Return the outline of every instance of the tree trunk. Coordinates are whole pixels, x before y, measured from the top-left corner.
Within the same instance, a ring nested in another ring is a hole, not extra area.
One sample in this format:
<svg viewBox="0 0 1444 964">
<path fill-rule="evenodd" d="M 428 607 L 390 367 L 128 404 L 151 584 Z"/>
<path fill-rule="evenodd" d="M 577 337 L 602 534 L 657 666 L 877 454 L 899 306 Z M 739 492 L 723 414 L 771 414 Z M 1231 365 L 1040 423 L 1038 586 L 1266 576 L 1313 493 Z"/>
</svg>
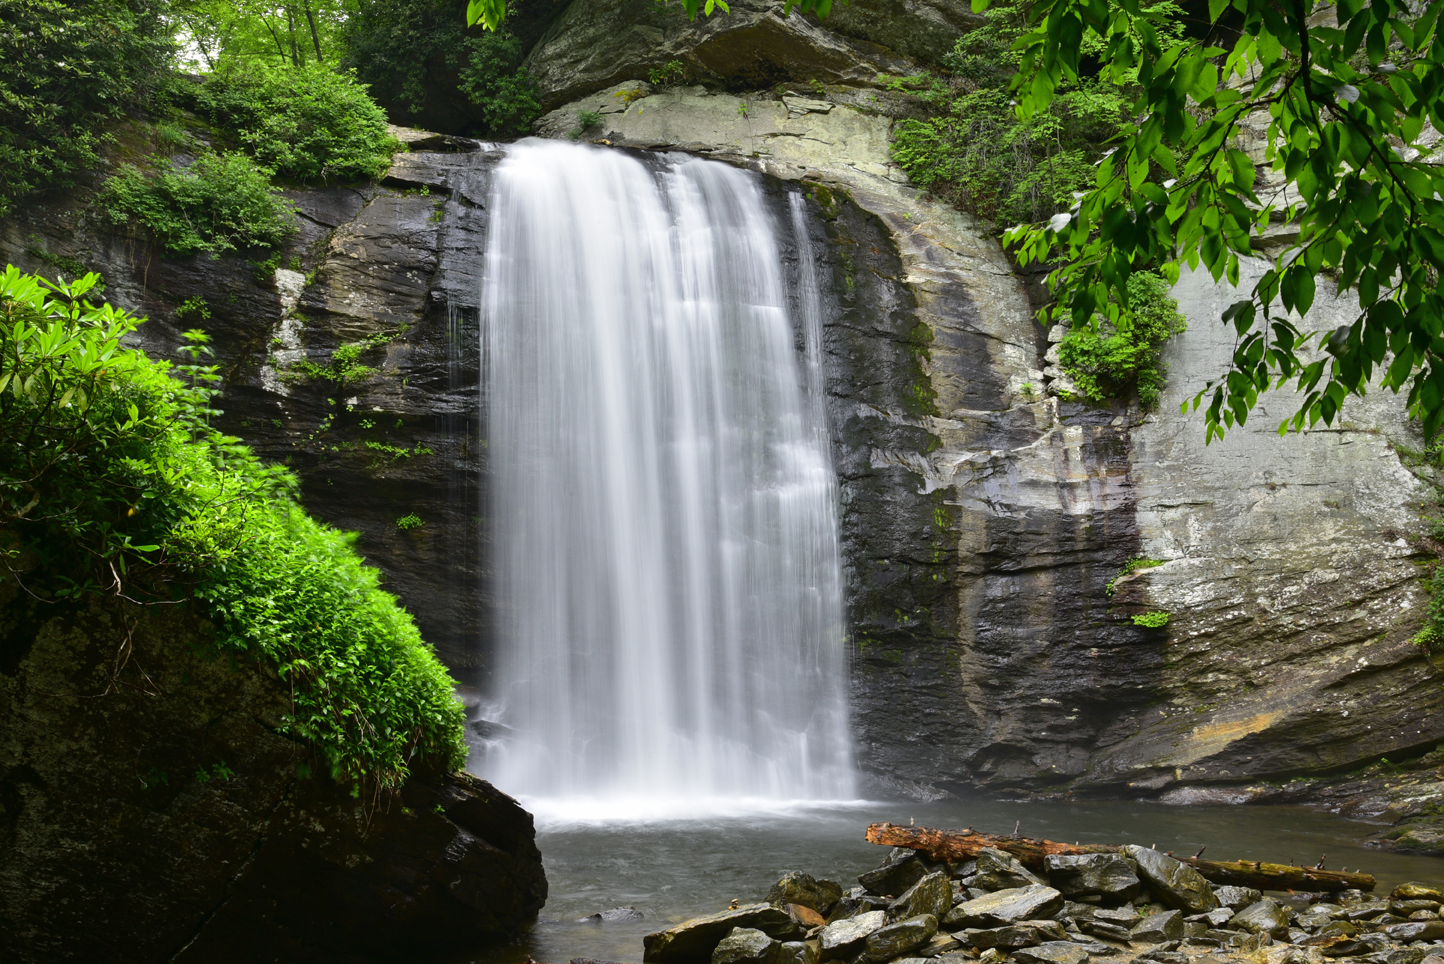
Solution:
<svg viewBox="0 0 1444 964">
<path fill-rule="evenodd" d="M 989 847 L 1009 853 L 1030 869 L 1043 871 L 1045 858 L 1050 855 L 1074 855 L 1118 852 L 1119 847 L 1108 845 L 1076 845 L 1016 836 L 994 836 L 971 831 L 944 831 L 918 827 L 903 827 L 885 823 L 869 825 L 865 839 L 874 844 L 912 849 L 935 861 L 960 861 L 974 858 L 981 849 Z M 1263 890 L 1296 890 L 1314 892 L 1336 892 L 1351 888 L 1372 892 L 1376 884 L 1374 877 L 1360 873 L 1349 873 L 1255 861 L 1218 862 L 1194 857 L 1175 858 L 1197 870 L 1201 876 L 1215 884 L 1245 886 Z"/>
</svg>

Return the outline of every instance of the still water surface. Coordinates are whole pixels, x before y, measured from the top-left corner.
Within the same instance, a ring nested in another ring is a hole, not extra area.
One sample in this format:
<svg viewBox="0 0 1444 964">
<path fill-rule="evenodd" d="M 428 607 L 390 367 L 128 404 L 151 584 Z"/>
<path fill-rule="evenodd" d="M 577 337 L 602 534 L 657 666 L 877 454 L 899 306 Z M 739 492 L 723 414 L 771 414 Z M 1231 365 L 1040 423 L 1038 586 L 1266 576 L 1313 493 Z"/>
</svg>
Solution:
<svg viewBox="0 0 1444 964">
<path fill-rule="evenodd" d="M 1390 853 L 1363 847 L 1363 841 L 1381 828 L 1304 808 L 1268 807 L 1179 807 L 1127 802 L 1056 803 L 952 800 L 928 804 L 913 802 L 857 802 L 834 806 L 776 807 L 768 811 L 690 819 L 673 817 L 629 824 L 589 819 L 584 808 L 555 809 L 540 801 L 523 801 L 538 814 L 539 840 L 551 893 L 539 921 L 525 938 L 482 957 L 465 958 L 482 964 L 519 964 L 527 959 L 556 964 L 576 958 L 629 962 L 641 961 L 643 935 L 691 917 L 724 909 L 732 898 L 744 903 L 763 899 L 772 882 L 791 869 L 853 885 L 858 874 L 879 864 L 887 850 L 864 842 L 866 824 L 881 821 L 1009 833 L 1017 822 L 1023 835 L 1073 842 L 1155 844 L 1159 850 L 1190 854 L 1206 846 L 1206 856 L 1222 859 L 1258 859 L 1313 864 L 1326 852 L 1328 868 L 1360 869 L 1377 876 L 1382 894 L 1404 880 L 1444 881 L 1444 860 Z M 636 907 L 646 918 L 633 923 L 579 922 L 589 914 L 622 906 Z"/>
</svg>

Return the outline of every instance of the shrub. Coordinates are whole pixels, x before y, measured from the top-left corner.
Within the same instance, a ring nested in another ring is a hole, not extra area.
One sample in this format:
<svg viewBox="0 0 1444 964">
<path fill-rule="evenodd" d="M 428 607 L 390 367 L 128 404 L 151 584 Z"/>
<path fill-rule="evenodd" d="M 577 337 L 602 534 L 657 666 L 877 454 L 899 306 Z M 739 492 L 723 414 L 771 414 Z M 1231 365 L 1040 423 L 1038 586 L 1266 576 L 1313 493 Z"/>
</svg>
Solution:
<svg viewBox="0 0 1444 964">
<path fill-rule="evenodd" d="M 1134 625 L 1150 628 L 1162 628 L 1168 624 L 1170 617 L 1169 613 L 1162 611 L 1151 611 L 1146 613 L 1134 615 L 1132 621 Z"/>
<path fill-rule="evenodd" d="M 190 167 L 165 167 L 151 175 L 132 165 L 125 165 L 105 183 L 96 203 L 103 216 L 117 225 L 138 224 L 146 227 L 170 254 L 187 255 L 204 251 L 215 254 L 247 246 L 272 246 L 282 244 L 295 230 L 289 202 L 271 189 L 268 172 L 242 153 L 200 155 Z"/>
<path fill-rule="evenodd" d="M 460 69 L 460 89 L 481 111 L 484 133 L 496 136 L 519 135 L 529 131 L 532 123 L 542 112 L 535 85 L 526 73 L 518 69 L 521 58 L 520 42 L 513 36 L 504 32 L 487 32 L 483 36 L 467 38 L 467 57 Z"/>
<path fill-rule="evenodd" d="M 418 756 L 456 767 L 465 757 L 461 710 L 451 697 L 451 680 L 394 599 L 377 588 L 377 576 L 350 549 L 353 538 L 310 519 L 295 502 L 296 480 L 281 468 L 264 465 L 243 445 L 209 427 L 215 370 L 192 363 L 173 371 L 121 343 L 141 321 L 106 305 L 94 307 L 83 300 L 97 278 L 52 286 L 11 267 L 0 278 L 0 518 L 40 564 L 23 576 L 32 593 L 61 598 L 99 592 L 144 601 L 187 595 L 206 604 L 221 650 L 256 655 L 272 663 L 295 692 L 284 730 L 311 745 L 325 771 L 360 788 L 398 786 Z M 191 332 L 192 352 L 204 351 L 204 335 Z"/>
<path fill-rule="evenodd" d="M 1136 393 L 1145 410 L 1156 406 L 1166 377 L 1166 368 L 1160 360 L 1162 344 L 1170 337 L 1186 330 L 1186 318 L 1181 314 L 1165 279 L 1152 272 L 1139 272 L 1130 276 L 1128 281 L 1129 305 L 1111 305 L 1109 317 L 1098 317 L 1096 326 L 1075 326 L 1069 329 L 1059 346 L 1061 366 L 1074 381 L 1081 394 L 1094 401 Z"/>
<path fill-rule="evenodd" d="M 214 75 L 193 90 L 190 100 L 197 112 L 218 125 L 264 165 L 282 176 L 304 180 L 351 180 L 379 177 L 389 167 L 390 159 L 399 145 L 389 133 L 386 115 L 372 100 L 352 71 L 339 72 L 317 62 L 296 67 L 252 61 L 225 73 Z"/>
<path fill-rule="evenodd" d="M 171 42 L 162 4 L 153 0 L 0 0 L 0 149 L 0 218 L 8 215 L 17 200 L 34 191 L 69 183 L 79 172 L 96 164 L 104 141 L 103 124 L 147 103 L 168 73 Z"/>
</svg>

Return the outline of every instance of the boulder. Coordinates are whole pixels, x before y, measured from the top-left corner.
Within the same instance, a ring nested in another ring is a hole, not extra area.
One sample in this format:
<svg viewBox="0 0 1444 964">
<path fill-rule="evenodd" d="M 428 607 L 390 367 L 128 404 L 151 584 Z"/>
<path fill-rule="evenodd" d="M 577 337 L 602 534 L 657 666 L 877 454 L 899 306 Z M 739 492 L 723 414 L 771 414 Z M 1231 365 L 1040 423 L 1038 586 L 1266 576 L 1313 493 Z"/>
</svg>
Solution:
<svg viewBox="0 0 1444 964">
<path fill-rule="evenodd" d="M 824 962 L 851 957 L 863 948 L 867 937 L 886 925 L 886 911 L 875 910 L 829 924 L 819 933 L 820 949 L 819 960 Z"/>
<path fill-rule="evenodd" d="M 1100 908 L 1094 912 L 1093 917 L 1098 920 L 1113 924 L 1129 929 L 1137 925 L 1143 918 L 1132 905 L 1125 905 L 1117 908 Z"/>
<path fill-rule="evenodd" d="M 1228 922 L 1230 927 L 1253 934 L 1266 933 L 1277 939 L 1286 938 L 1288 929 L 1288 916 L 1278 903 L 1269 899 L 1263 899 L 1236 913 Z"/>
<path fill-rule="evenodd" d="M 1339 915 L 1340 919 L 1355 921 L 1371 920 L 1389 912 L 1388 902 L 1383 900 L 1368 900 L 1351 904 L 1345 907 Z"/>
<path fill-rule="evenodd" d="M 1444 905 L 1444 889 L 1421 882 L 1411 881 L 1397 886 L 1390 894 L 1390 898 L 1396 900 L 1430 900 Z"/>
<path fill-rule="evenodd" d="M 941 919 L 951 907 L 953 902 L 952 883 L 945 872 L 935 872 L 925 876 L 894 901 L 888 908 L 889 915 L 898 920 L 926 915 Z"/>
<path fill-rule="evenodd" d="M 952 908 L 945 917 L 944 924 L 950 926 L 988 928 L 996 927 L 1019 921 L 1048 917 L 1061 908 L 1064 898 L 1058 890 L 1040 884 L 1000 891 L 966 901 Z"/>
<path fill-rule="evenodd" d="M 1088 952 L 1078 945 L 1068 941 L 1054 941 L 1040 944 L 1034 947 L 1021 948 L 1012 953 L 1013 958 L 1022 964 L 1083 964 L 1088 958 Z"/>
<path fill-rule="evenodd" d="M 1207 912 L 1220 906 L 1211 885 L 1194 869 L 1158 851 L 1136 845 L 1126 845 L 1120 851 L 1135 861 L 1140 876 L 1166 905 L 1193 913 Z"/>
<path fill-rule="evenodd" d="M 1026 868 L 1012 855 L 994 848 L 982 848 L 977 855 L 975 872 L 967 878 L 968 886 L 993 891 L 1045 883 L 1044 881 Z"/>
<path fill-rule="evenodd" d="M 1427 899 L 1390 899 L 1389 908 L 1392 913 L 1408 915 L 1420 911 L 1438 912 L 1440 906 L 1439 902 Z"/>
<path fill-rule="evenodd" d="M 989 935 L 990 943 L 986 945 L 1009 951 L 1022 947 L 1036 946 L 1047 941 L 1058 941 L 1067 940 L 1068 936 L 1062 925 L 1055 921 L 1034 921 L 1030 920 L 1007 926 L 977 933 Z M 982 943 L 973 946 L 984 946 Z"/>
<path fill-rule="evenodd" d="M 1413 921 L 1386 926 L 1383 933 L 1392 940 L 1402 943 L 1410 943 L 1418 941 L 1432 941 L 1444 939 L 1444 920 L 1435 920 L 1429 921 Z"/>
<path fill-rule="evenodd" d="M 900 848 L 894 850 L 880 867 L 859 876 L 858 880 L 868 893 L 879 895 L 894 896 L 902 894 L 928 874 L 929 868 L 915 852 Z"/>
<path fill-rule="evenodd" d="M 1220 906 L 1236 911 L 1255 903 L 1263 897 L 1262 892 L 1254 888 L 1226 885 L 1213 888 L 1214 895 Z"/>
<path fill-rule="evenodd" d="M 783 905 L 783 909 L 801 926 L 805 929 L 810 930 L 815 927 L 825 926 L 826 920 L 823 915 L 809 907 L 798 904 L 789 903 Z"/>
<path fill-rule="evenodd" d="M 1131 933 L 1129 929 L 1120 925 L 1097 919 L 1081 919 L 1076 922 L 1079 931 L 1092 936 L 1127 944 L 1131 939 Z"/>
<path fill-rule="evenodd" d="M 790 903 L 809 908 L 824 916 L 829 912 L 842 896 L 842 887 L 831 880 L 820 880 L 804 873 L 790 872 L 785 874 L 773 885 L 766 898 L 767 903 L 780 907 Z"/>
<path fill-rule="evenodd" d="M 665 930 L 646 935 L 643 939 L 644 961 L 660 964 L 692 964 L 699 961 L 709 961 L 716 947 L 735 929 L 755 929 L 776 940 L 795 940 L 804 933 L 797 923 L 783 911 L 766 903 L 758 903 L 689 920 Z"/>
<path fill-rule="evenodd" d="M 1088 854 L 1084 855 L 1051 855 L 1045 858 L 1045 868 L 1050 884 L 1067 897 L 1099 896 L 1114 902 L 1123 902 L 1137 895 L 1141 887 L 1135 862 L 1120 854 Z"/>
<path fill-rule="evenodd" d="M 1202 914 L 1191 915 L 1185 918 L 1185 923 L 1202 923 L 1206 929 L 1223 927 L 1233 916 L 1233 912 L 1224 906 Z"/>
<path fill-rule="evenodd" d="M 780 957 L 781 964 L 818 964 L 819 949 L 818 942 L 814 941 L 789 941 L 781 944 Z"/>
<path fill-rule="evenodd" d="M 1175 909 L 1150 915 L 1131 930 L 1130 937 L 1132 941 L 1158 944 L 1182 939 L 1184 931 L 1184 922 L 1181 913 Z"/>
<path fill-rule="evenodd" d="M 864 949 L 857 959 L 856 964 L 881 964 L 906 954 L 928 943 L 938 931 L 938 918 L 930 913 L 899 921 L 876 930 L 865 938 Z"/>
<path fill-rule="evenodd" d="M 758 929 L 736 927 L 714 949 L 711 956 L 711 964 L 782 964 L 782 944 Z"/>
</svg>

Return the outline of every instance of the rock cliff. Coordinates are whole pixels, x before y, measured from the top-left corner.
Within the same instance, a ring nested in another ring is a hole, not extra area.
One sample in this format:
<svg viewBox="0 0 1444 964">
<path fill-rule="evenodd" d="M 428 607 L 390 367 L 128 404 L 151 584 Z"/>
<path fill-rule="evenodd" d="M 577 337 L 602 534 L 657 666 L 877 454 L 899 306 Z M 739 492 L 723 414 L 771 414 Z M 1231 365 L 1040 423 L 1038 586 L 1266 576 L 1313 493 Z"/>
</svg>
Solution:
<svg viewBox="0 0 1444 964">
<path fill-rule="evenodd" d="M 913 190 L 887 154 L 891 125 L 910 108 L 875 75 L 914 70 L 972 17 L 956 5 L 910 0 L 858 0 L 835 22 L 780 18 L 770 4 L 738 0 L 731 15 L 692 23 L 648 0 L 572 4 L 539 40 L 527 61 L 551 110 L 536 126 L 541 137 L 582 135 L 616 149 L 689 151 L 755 169 L 778 194 L 788 184 L 807 192 L 816 259 L 831 281 L 826 345 L 854 653 L 853 702 L 861 765 L 880 785 L 926 796 L 978 787 L 1012 791 L 1145 794 L 1180 802 L 1279 799 L 1290 776 L 1346 772 L 1380 758 L 1421 754 L 1444 737 L 1444 696 L 1434 666 L 1409 642 L 1425 601 L 1414 539 L 1434 490 L 1404 464 L 1420 443 L 1392 395 L 1351 402 L 1335 427 L 1279 440 L 1272 430 L 1292 402 L 1281 392 L 1223 442 L 1204 447 L 1200 417 L 1179 415 L 1179 404 L 1222 366 L 1232 341 L 1216 317 L 1231 295 L 1204 276 L 1186 275 L 1175 291 L 1191 327 L 1168 346 L 1169 388 L 1157 410 L 1078 404 L 1049 390 L 1049 335 L 1033 321 L 1028 283 L 1014 272 L 991 227 Z M 487 681 L 485 390 L 479 383 L 476 303 L 492 147 L 452 139 L 400 155 L 384 183 L 294 192 L 304 223 L 296 269 L 258 283 L 242 259 L 165 261 L 94 227 L 81 203 L 2 226 L 0 253 L 28 267 L 70 256 L 105 270 L 114 296 L 153 315 L 150 338 L 165 351 L 176 306 L 205 295 L 228 368 L 227 424 L 270 457 L 292 461 L 314 514 L 362 534 L 361 543 L 447 662 L 470 684 Z M 364 340 L 371 376 L 336 370 L 333 349 Z M 652 87 L 647 72 L 672 58 L 688 65 L 686 85 Z M 1158 609 L 1172 614 L 1163 629 L 1134 625 L 1131 616 Z M 1117 580 L 1124 562 L 1138 556 L 1164 563 Z M 1307 325 L 1330 326 L 1334 307 L 1322 303 Z M 599 127 L 578 131 L 582 112 L 600 114 Z"/>
</svg>

